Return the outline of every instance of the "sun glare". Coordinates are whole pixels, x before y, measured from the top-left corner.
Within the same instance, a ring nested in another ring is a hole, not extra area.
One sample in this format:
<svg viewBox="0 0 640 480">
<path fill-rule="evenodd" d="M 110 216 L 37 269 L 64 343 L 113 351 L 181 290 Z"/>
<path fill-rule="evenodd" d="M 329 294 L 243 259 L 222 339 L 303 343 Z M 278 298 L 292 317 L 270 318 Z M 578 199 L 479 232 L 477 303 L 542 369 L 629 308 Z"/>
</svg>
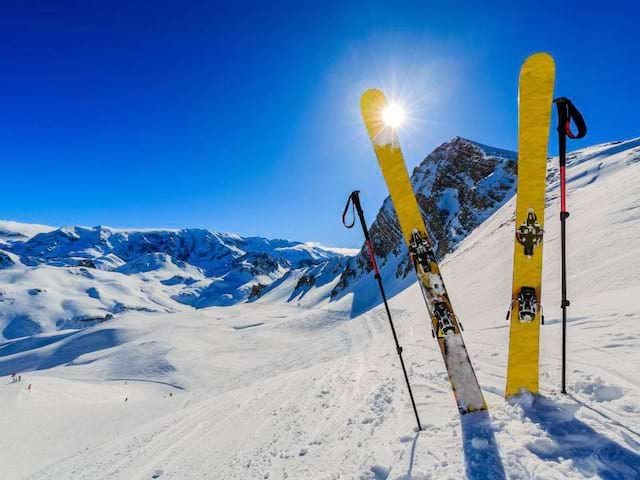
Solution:
<svg viewBox="0 0 640 480">
<path fill-rule="evenodd" d="M 406 117 L 404 109 L 399 104 L 395 103 L 390 103 L 384 110 L 382 113 L 382 118 L 385 124 L 392 128 L 396 128 L 400 126 L 404 121 Z"/>
</svg>

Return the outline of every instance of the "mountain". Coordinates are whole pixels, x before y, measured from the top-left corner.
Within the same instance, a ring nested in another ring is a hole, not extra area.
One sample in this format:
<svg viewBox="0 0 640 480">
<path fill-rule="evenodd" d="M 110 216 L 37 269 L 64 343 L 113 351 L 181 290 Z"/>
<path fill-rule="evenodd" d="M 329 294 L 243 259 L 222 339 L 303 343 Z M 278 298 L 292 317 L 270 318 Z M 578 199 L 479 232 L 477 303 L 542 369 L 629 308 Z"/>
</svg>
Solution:
<svg viewBox="0 0 640 480">
<path fill-rule="evenodd" d="M 127 311 L 166 312 L 182 311 L 185 306 L 200 308 L 217 305 L 222 306 L 259 298 L 273 284 L 284 278 L 308 277 L 307 283 L 316 281 L 312 272 L 328 264 L 333 272 L 347 260 L 345 254 L 317 245 L 278 239 L 272 240 L 260 237 L 246 237 L 197 229 L 175 230 L 124 230 L 105 227 L 65 227 L 56 229 L 2 221 L 0 228 L 0 332 L 5 339 L 66 328 L 87 327 Z M 288 286 L 290 296 L 304 291 L 309 286 L 303 282 Z"/>
<path fill-rule="evenodd" d="M 473 230 L 504 204 L 515 192 L 517 153 L 488 146 L 459 137 L 455 137 L 449 141 L 440 145 L 415 168 L 410 178 L 421 210 L 428 220 L 428 228 L 433 242 L 436 255 L 442 257 L 451 251 Z M 370 228 L 372 240 L 382 273 L 391 285 L 390 293 L 397 293 L 408 285 L 404 280 L 412 270 L 409 262 L 406 248 L 391 200 L 388 196 Z M 347 262 L 347 266 L 331 296 L 336 298 L 352 290 L 353 286 L 364 277 L 370 276 L 371 268 L 364 244 L 358 254 Z M 355 299 L 354 314 L 368 308 L 369 298 L 361 300 Z"/>
</svg>

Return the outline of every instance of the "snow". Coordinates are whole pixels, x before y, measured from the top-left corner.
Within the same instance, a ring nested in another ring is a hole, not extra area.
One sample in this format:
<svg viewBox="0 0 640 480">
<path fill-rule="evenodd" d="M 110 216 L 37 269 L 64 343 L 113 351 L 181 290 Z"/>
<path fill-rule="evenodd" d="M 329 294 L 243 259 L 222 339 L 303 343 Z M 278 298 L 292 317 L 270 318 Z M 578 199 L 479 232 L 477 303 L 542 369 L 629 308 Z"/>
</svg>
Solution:
<svg viewBox="0 0 640 480">
<path fill-rule="evenodd" d="M 260 299 L 227 307 L 194 308 L 174 302 L 169 305 L 152 279 L 109 272 L 43 266 L 33 269 L 20 264 L 0 272 L 2 288 L 15 309 L 29 315 L 61 308 L 64 301 L 113 303 L 116 299 L 155 311 L 130 310 L 87 328 L 58 330 L 8 339 L 0 345 L 0 470 L 2 479 L 321 479 L 521 479 L 640 478 L 640 312 L 640 246 L 636 240 L 640 227 L 640 139 L 588 148 L 569 157 L 569 279 L 568 396 L 560 394 L 559 226 L 556 170 L 551 171 L 545 229 L 543 296 L 546 322 L 541 331 L 541 396 L 524 395 L 505 403 L 504 396 L 509 323 L 504 320 L 510 297 L 514 204 L 512 199 L 474 231 L 444 260 L 443 273 L 454 308 L 465 326 L 464 339 L 490 410 L 459 416 L 439 350 L 432 337 L 421 292 L 415 283 L 391 299 L 390 304 L 425 431 L 418 432 L 383 307 L 379 306 L 352 318 L 354 299 L 378 295 L 367 283 L 356 283 L 356 290 L 330 302 L 334 264 L 317 265 L 321 285 L 316 289 L 294 289 L 301 271 L 289 271 Z M 30 296 L 24 276 L 35 276 L 45 292 Z M 19 372 L 23 381 L 12 383 L 8 373 Z M 171 274 L 173 262 L 160 262 Z"/>
<path fill-rule="evenodd" d="M 328 251 L 337 253 L 341 255 L 348 256 L 354 256 L 359 253 L 359 249 L 355 248 L 330 247 L 328 247 L 318 242 L 305 242 L 305 244 L 311 247 L 315 247 L 323 249 Z"/>
<path fill-rule="evenodd" d="M 445 220 L 445 225 L 449 231 L 451 238 L 455 240 L 459 240 L 456 237 L 457 233 L 455 233 L 463 228 L 459 221 L 458 216 L 460 205 L 458 197 L 458 191 L 453 188 L 448 188 L 443 191 L 441 196 L 437 203 L 439 209 L 447 212 L 447 216 Z"/>
<path fill-rule="evenodd" d="M 39 233 L 44 233 L 49 232 L 54 230 L 55 228 L 50 226 L 37 224 L 24 223 L 8 220 L 0 220 L 0 229 L 6 231 L 11 232 L 18 233 L 27 237 L 32 237 Z"/>
<path fill-rule="evenodd" d="M 8 220 L 0 220 L 0 244 L 3 242 L 9 242 L 17 240 L 22 240 L 30 238 L 40 233 L 46 233 L 55 230 L 56 228 L 44 225 L 22 223 Z"/>
</svg>

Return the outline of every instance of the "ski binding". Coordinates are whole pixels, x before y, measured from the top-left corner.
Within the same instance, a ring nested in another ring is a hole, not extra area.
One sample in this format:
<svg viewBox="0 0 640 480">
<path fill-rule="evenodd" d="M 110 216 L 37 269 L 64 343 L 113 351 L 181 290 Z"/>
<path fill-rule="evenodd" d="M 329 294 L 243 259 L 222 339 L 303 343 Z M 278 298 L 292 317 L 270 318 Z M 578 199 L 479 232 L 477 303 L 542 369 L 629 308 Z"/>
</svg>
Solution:
<svg viewBox="0 0 640 480">
<path fill-rule="evenodd" d="M 535 289 L 531 287 L 522 287 L 517 297 L 518 305 L 518 315 L 520 322 L 527 323 L 531 322 L 534 320 L 538 310 L 538 304 Z"/>
<path fill-rule="evenodd" d="M 415 262 L 420 265 L 425 272 L 432 272 L 431 264 L 436 262 L 436 260 L 429 243 L 426 239 L 424 239 L 418 230 L 414 229 L 411 235 L 411 241 L 409 250 Z"/>
<path fill-rule="evenodd" d="M 442 337 L 446 336 L 450 332 L 455 333 L 455 329 L 456 330 L 451 318 L 452 314 L 449 309 L 447 304 L 444 302 L 437 302 L 434 307 L 434 314 L 438 322 L 439 328 L 439 333 L 438 337 Z"/>
<path fill-rule="evenodd" d="M 524 254 L 528 257 L 533 256 L 534 248 L 542 243 L 543 235 L 544 232 L 538 221 L 537 217 L 533 209 L 531 207 L 528 211 L 526 220 L 518 229 L 516 236 L 517 241 L 524 246 Z"/>
</svg>

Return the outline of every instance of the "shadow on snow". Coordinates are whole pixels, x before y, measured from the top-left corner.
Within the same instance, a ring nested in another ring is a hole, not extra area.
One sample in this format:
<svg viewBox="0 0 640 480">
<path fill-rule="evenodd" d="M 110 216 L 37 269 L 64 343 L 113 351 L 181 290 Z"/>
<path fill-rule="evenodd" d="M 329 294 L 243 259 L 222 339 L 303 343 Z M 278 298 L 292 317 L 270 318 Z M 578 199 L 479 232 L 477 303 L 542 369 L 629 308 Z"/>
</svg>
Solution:
<svg viewBox="0 0 640 480">
<path fill-rule="evenodd" d="M 608 422 L 613 424 L 633 435 L 640 437 L 640 432 L 634 430 L 614 419 L 603 411 L 599 410 L 577 398 L 573 394 L 568 394 L 567 396 L 587 409 L 607 419 Z"/>
<path fill-rule="evenodd" d="M 467 478 L 476 480 L 506 480 L 506 475 L 502 462 L 488 411 L 484 410 L 473 413 L 462 415 L 461 421 L 465 462 L 465 467 Z"/>
<path fill-rule="evenodd" d="M 354 318 L 382 304 L 382 298 L 377 281 L 374 276 L 373 272 L 369 272 L 357 280 L 349 287 L 336 296 L 332 301 L 336 301 L 345 296 L 351 294 L 353 298 L 351 307 L 350 318 Z M 405 278 L 395 278 L 395 269 L 391 268 L 383 272 L 383 284 L 388 301 L 418 281 L 414 272 L 410 272 Z"/>
<path fill-rule="evenodd" d="M 76 359 L 85 354 L 118 346 L 122 343 L 118 329 L 110 328 L 86 333 L 75 332 L 70 334 L 57 335 L 50 337 L 25 339 L 21 351 L 20 346 L 14 347 L 15 351 L 27 352 L 23 355 L 18 355 L 12 358 L 0 359 L 0 376 L 8 375 L 12 372 L 20 372 L 49 369 L 61 365 L 75 364 Z M 54 344 L 56 342 L 61 344 L 54 350 L 50 352 L 27 351 Z M 91 363 L 90 360 L 81 362 L 82 364 Z M 15 345 L 10 343 L 9 347 Z"/>
<path fill-rule="evenodd" d="M 52 335 L 27 337 L 19 340 L 7 342 L 1 345 L 0 346 L 0 358 L 3 357 L 20 353 L 30 350 L 34 350 L 60 341 L 70 336 L 78 333 L 78 331 L 71 331 Z"/>
<path fill-rule="evenodd" d="M 532 403 L 522 406 L 525 415 L 547 433 L 551 441 L 538 441 L 527 444 L 527 448 L 543 460 L 561 462 L 569 458 L 579 470 L 586 476 L 598 476 L 604 479 L 621 479 L 640 478 L 640 456 L 601 434 L 575 417 L 576 411 L 580 408 L 580 404 L 559 403 L 543 397 L 535 397 Z"/>
</svg>

